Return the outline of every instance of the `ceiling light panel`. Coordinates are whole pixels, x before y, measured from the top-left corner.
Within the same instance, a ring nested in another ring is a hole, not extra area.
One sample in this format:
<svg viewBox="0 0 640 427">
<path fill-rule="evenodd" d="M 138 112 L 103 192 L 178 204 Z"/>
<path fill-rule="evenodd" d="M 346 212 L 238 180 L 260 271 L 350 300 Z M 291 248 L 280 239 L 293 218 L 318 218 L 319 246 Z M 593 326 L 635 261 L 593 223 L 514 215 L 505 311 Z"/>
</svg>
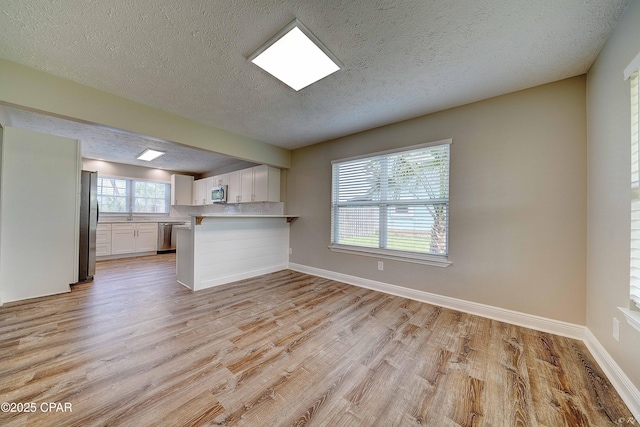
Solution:
<svg viewBox="0 0 640 427">
<path fill-rule="evenodd" d="M 295 90 L 298 91 L 319 80 L 343 68 L 342 64 L 335 57 L 312 33 L 296 19 L 249 57 L 249 60 Z"/>
<path fill-rule="evenodd" d="M 145 151 L 138 156 L 137 155 L 137 159 L 146 161 L 150 161 L 155 159 L 165 154 L 165 152 L 158 151 L 151 149 L 146 149 Z"/>
</svg>

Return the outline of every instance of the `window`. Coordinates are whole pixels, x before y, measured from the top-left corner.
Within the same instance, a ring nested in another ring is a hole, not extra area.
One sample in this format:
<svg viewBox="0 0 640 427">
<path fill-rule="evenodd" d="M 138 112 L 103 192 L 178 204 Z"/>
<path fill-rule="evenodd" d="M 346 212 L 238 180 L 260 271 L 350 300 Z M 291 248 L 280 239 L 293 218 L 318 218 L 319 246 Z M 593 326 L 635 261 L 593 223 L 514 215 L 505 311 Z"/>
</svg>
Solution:
<svg viewBox="0 0 640 427">
<path fill-rule="evenodd" d="M 640 310 L 640 178 L 639 145 L 640 116 L 639 105 L 640 89 L 637 69 L 631 76 L 630 80 L 631 92 L 631 170 L 631 241 L 630 282 L 630 295 L 632 303 Z"/>
<path fill-rule="evenodd" d="M 631 219 L 630 242 L 630 302 L 628 306 L 618 308 L 624 315 L 631 326 L 640 332 L 640 161 L 639 144 L 640 122 L 640 110 L 639 106 L 640 98 L 639 76 L 640 60 L 640 52 L 624 71 L 624 78 L 630 80 L 631 120 Z"/>
<path fill-rule="evenodd" d="M 334 251 L 367 254 L 388 258 L 435 265 L 450 265 L 446 258 L 448 254 L 449 188 L 450 140 L 446 140 L 368 156 L 334 161 L 332 165 L 332 237 L 330 249 Z"/>
<path fill-rule="evenodd" d="M 99 177 L 97 183 L 97 196 L 99 208 L 102 213 L 126 213 L 130 212 L 134 213 L 165 214 L 169 213 L 170 184 L 166 183 L 145 181 L 111 177 Z"/>
</svg>

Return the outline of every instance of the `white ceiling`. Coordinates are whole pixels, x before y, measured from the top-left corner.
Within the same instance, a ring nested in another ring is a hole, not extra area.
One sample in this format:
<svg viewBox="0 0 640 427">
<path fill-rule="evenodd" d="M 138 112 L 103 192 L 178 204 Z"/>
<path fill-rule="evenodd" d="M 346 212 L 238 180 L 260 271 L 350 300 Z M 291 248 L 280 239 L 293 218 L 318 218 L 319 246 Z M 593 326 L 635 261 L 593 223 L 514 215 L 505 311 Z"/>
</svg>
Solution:
<svg viewBox="0 0 640 427">
<path fill-rule="evenodd" d="M 273 0 L 135 0 L 4 0 L 0 17 L 0 57 L 16 62 L 244 136 L 291 149 L 537 85 L 583 74 L 588 70 L 627 5 L 628 0 L 349 0 L 317 1 Z M 297 93 L 245 59 L 295 17 L 302 21 L 343 63 L 346 68 Z"/>
</svg>

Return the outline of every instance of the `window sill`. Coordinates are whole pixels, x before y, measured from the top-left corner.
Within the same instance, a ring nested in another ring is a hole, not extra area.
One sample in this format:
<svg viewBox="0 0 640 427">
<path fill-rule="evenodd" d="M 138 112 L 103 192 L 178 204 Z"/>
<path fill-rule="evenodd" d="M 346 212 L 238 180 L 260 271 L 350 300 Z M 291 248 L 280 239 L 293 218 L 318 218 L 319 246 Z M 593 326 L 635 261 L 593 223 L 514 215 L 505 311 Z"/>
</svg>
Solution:
<svg viewBox="0 0 640 427">
<path fill-rule="evenodd" d="M 629 324 L 630 325 L 639 332 L 640 332 L 640 312 L 631 310 L 627 308 L 619 307 L 618 308 L 624 315 L 626 319 Z"/>
<path fill-rule="evenodd" d="M 399 251 L 382 249 L 366 248 L 354 246 L 340 245 L 331 245 L 327 248 L 334 252 L 345 253 L 394 260 L 399 261 L 415 263 L 440 267 L 447 267 L 452 264 L 445 256 L 421 254 Z"/>
</svg>

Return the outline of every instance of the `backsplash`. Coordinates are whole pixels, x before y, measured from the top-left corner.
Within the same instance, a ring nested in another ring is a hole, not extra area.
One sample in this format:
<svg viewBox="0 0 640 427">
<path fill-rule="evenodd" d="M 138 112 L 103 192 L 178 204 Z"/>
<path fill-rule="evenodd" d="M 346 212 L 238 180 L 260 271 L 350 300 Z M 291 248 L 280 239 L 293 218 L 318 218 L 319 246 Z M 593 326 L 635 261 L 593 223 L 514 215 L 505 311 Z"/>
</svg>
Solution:
<svg viewBox="0 0 640 427">
<path fill-rule="evenodd" d="M 217 204 L 201 206 L 172 206 L 170 216 L 173 217 L 186 217 L 197 214 L 219 214 L 238 215 L 242 214 L 267 215 L 284 215 L 284 202 L 260 202 L 258 203 L 223 204 Z"/>
</svg>

